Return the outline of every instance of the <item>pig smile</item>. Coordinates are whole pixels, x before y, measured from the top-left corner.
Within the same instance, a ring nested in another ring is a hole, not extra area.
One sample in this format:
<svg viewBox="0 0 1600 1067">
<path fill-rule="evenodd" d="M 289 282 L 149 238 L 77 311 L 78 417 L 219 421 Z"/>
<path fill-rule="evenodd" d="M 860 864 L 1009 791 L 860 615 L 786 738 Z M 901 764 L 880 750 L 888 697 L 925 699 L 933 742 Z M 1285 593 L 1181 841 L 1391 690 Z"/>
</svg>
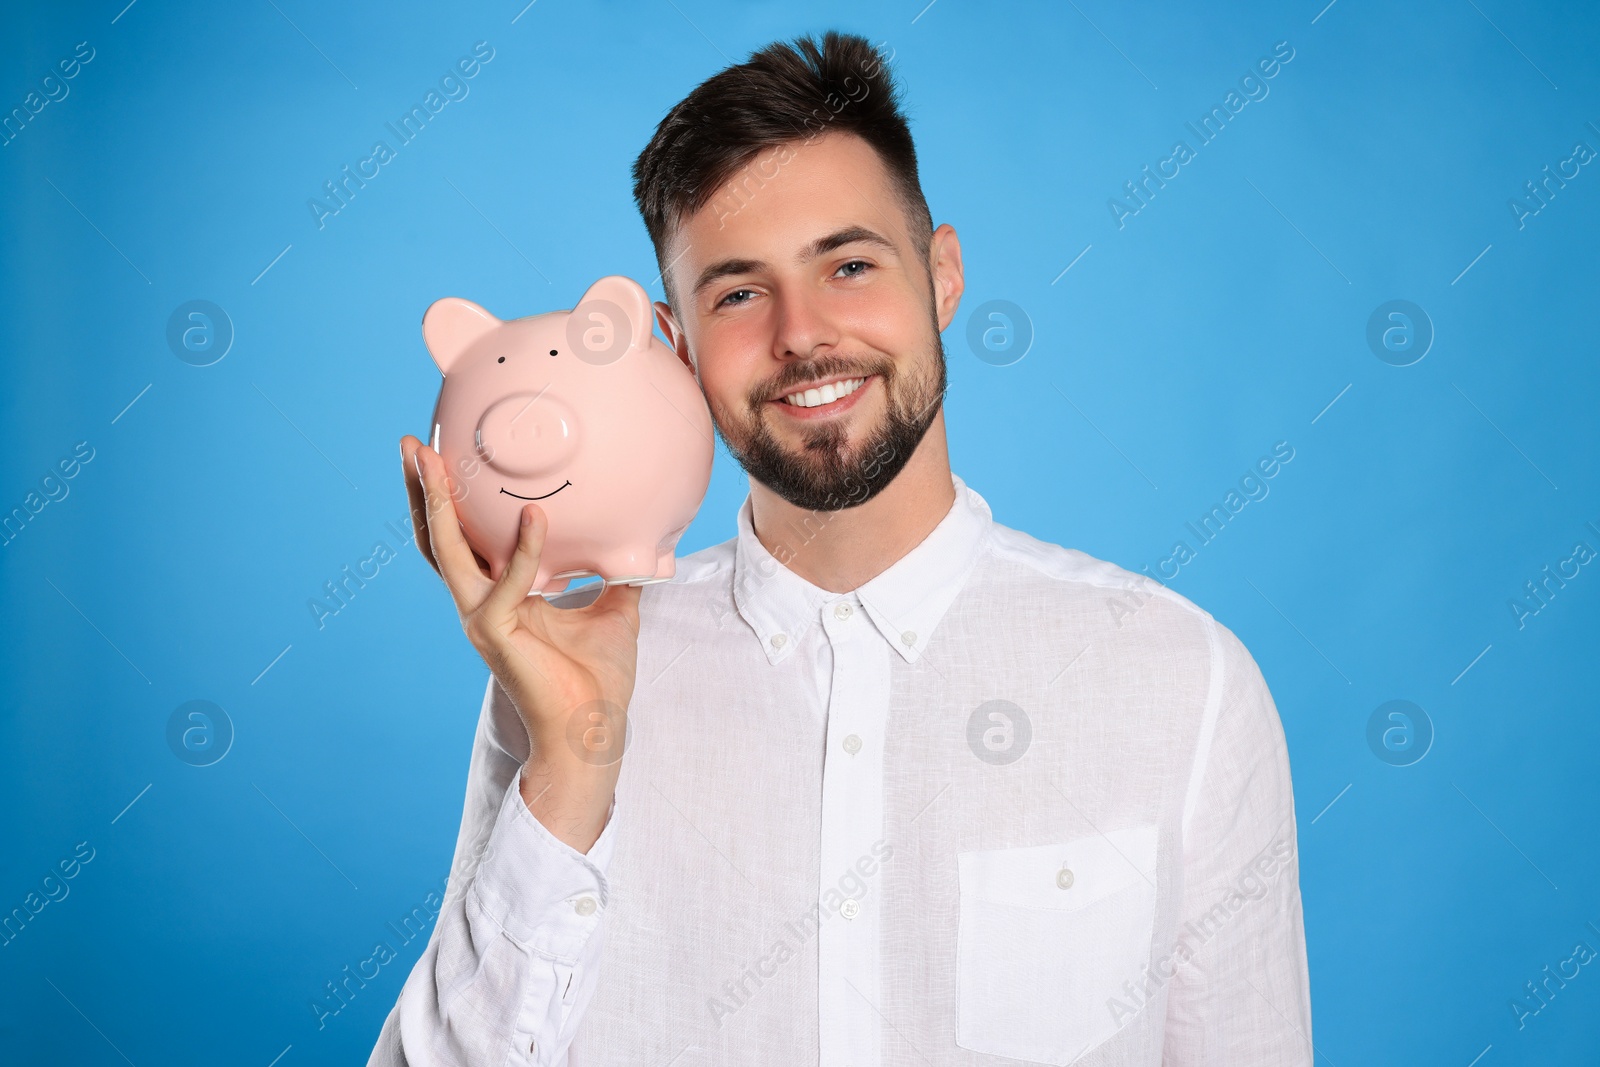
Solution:
<svg viewBox="0 0 1600 1067">
<path fill-rule="evenodd" d="M 572 484 L 569 479 L 562 486 L 548 494 L 535 497 L 522 496 L 512 493 L 503 488 L 499 491 L 506 495 L 510 495 L 516 498 L 530 501 L 544 499 L 554 495 Z"/>
</svg>

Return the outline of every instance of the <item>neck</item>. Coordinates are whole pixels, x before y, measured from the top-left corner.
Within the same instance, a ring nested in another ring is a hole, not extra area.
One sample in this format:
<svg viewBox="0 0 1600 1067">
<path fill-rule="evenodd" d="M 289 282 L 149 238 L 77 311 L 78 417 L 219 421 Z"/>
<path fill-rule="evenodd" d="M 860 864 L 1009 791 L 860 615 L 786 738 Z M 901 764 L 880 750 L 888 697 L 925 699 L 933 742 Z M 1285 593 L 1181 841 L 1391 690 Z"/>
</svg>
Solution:
<svg viewBox="0 0 1600 1067">
<path fill-rule="evenodd" d="M 922 542 L 949 513 L 955 502 L 945 431 L 944 413 L 941 407 L 910 460 L 889 485 L 864 504 L 832 512 L 817 512 L 797 507 L 752 478 L 750 485 L 753 530 L 760 543 L 793 573 L 822 589 L 835 593 L 852 591 L 886 570 Z"/>
</svg>

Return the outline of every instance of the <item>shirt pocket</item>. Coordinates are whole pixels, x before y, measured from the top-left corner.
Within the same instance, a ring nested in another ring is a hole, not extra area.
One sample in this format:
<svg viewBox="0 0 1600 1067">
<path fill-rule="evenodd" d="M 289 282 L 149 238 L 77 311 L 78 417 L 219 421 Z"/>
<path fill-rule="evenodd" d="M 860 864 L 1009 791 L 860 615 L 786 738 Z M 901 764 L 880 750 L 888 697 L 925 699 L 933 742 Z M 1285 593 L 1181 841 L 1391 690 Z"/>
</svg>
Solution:
<svg viewBox="0 0 1600 1067">
<path fill-rule="evenodd" d="M 1156 825 L 1123 828 L 1057 844 L 958 853 L 960 903 L 957 954 L 956 1044 L 968 1050 L 1063 1067 L 1113 1036 L 1120 1027 L 1109 1003 L 1113 997 L 1128 1003 L 1124 982 L 1138 989 L 1151 950 L 1156 902 Z"/>
</svg>

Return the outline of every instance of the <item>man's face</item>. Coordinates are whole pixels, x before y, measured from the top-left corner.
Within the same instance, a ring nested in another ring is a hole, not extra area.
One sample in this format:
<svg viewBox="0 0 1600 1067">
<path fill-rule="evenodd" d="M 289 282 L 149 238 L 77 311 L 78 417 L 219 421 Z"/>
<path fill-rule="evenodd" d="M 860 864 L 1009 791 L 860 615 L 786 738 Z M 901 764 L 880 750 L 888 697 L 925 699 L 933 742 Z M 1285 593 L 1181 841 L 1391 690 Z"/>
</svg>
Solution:
<svg viewBox="0 0 1600 1067">
<path fill-rule="evenodd" d="M 716 425 L 731 453 L 751 477 L 797 507 L 825 512 L 863 503 L 887 485 L 907 462 L 939 410 L 947 381 L 940 332 L 953 315 L 960 292 L 959 247 L 948 225 L 934 234 L 934 271 L 918 254 L 888 171 L 870 145 L 855 135 L 835 133 L 769 150 L 731 178 L 705 206 L 680 224 L 665 250 L 671 289 L 676 298 L 679 354 L 687 344 Z M 790 403 L 786 395 L 831 384 L 835 392 L 794 397 L 811 407 Z"/>
</svg>

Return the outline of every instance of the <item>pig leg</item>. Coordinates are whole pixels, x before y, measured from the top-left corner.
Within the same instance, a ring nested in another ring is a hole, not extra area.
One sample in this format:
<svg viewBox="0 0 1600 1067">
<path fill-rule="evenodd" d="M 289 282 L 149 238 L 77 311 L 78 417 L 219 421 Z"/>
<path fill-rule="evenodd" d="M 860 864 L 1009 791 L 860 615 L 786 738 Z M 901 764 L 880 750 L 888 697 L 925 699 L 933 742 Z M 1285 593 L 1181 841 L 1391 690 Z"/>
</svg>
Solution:
<svg viewBox="0 0 1600 1067">
<path fill-rule="evenodd" d="M 653 565 L 656 555 L 653 549 L 623 548 L 601 557 L 594 569 L 606 577 L 607 584 L 641 584 L 655 577 L 658 565 Z M 647 571 L 641 569 L 646 564 L 652 567 Z"/>
<path fill-rule="evenodd" d="M 613 580 L 617 582 L 637 586 L 662 582 L 670 581 L 675 574 L 675 559 L 673 551 L 669 549 L 658 557 L 654 575 Z"/>
<path fill-rule="evenodd" d="M 538 593 L 547 597 L 559 594 L 567 590 L 571 579 L 567 577 L 550 578 L 541 588 L 537 589 Z"/>
</svg>

